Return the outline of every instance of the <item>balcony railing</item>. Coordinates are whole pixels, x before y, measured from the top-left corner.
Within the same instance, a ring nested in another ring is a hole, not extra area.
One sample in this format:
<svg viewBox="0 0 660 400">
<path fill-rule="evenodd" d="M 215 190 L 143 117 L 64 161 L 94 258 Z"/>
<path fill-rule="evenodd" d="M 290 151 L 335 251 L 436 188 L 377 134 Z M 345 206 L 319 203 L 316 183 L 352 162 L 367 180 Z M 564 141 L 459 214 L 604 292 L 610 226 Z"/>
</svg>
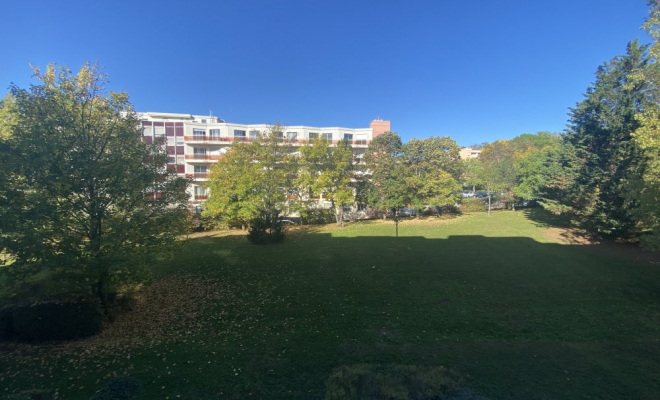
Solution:
<svg viewBox="0 0 660 400">
<path fill-rule="evenodd" d="M 184 141 L 193 141 L 214 142 L 232 142 L 234 138 L 232 137 L 210 136 L 205 136 L 198 135 L 200 136 L 184 136 Z"/>
<path fill-rule="evenodd" d="M 250 142 L 256 140 L 256 138 L 244 137 L 229 137 L 207 136 L 184 136 L 184 141 L 212 142 Z M 320 139 L 311 138 L 313 139 L 295 139 L 279 138 L 279 142 L 297 145 L 310 144 Z M 370 142 L 367 140 L 353 140 L 348 142 L 349 145 L 366 146 Z M 336 145 L 342 140 L 333 140 L 328 142 L 329 144 Z"/>
<path fill-rule="evenodd" d="M 195 194 L 194 197 L 195 200 L 204 200 L 208 199 L 208 195 L 199 195 Z"/>
<path fill-rule="evenodd" d="M 190 155 L 185 155 L 185 159 L 190 160 L 218 160 L 222 158 L 222 156 L 220 155 L 199 154 L 191 154 L 193 155 L 188 154 Z"/>
<path fill-rule="evenodd" d="M 209 173 L 195 173 L 191 174 L 186 174 L 187 179 L 188 178 L 199 179 L 204 179 L 209 177 Z"/>
</svg>

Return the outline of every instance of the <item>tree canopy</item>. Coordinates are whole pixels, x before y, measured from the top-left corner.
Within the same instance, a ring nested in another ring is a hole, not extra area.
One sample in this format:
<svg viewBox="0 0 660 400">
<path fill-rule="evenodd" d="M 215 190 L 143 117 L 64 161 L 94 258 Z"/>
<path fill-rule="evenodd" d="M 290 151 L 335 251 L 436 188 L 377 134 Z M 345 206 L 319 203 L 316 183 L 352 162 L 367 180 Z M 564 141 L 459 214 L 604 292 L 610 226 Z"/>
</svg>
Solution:
<svg viewBox="0 0 660 400">
<path fill-rule="evenodd" d="M 67 68 L 49 65 L 45 71 L 34 69 L 38 83 L 27 90 L 12 86 L 11 93 L 14 103 L 10 112 L 13 121 L 0 147 L 5 174 L 0 190 L 0 248 L 10 256 L 4 260 L 9 266 L 3 271 L 12 282 L 18 284 L 27 276 L 41 276 L 60 277 L 50 281 L 59 283 L 54 292 L 94 293 L 104 300 L 108 290 L 114 290 L 138 277 L 152 261 L 155 251 L 167 248 L 186 230 L 188 223 L 186 181 L 166 169 L 167 156 L 162 145 L 144 145 L 139 123 L 126 93 L 106 92 L 104 86 L 108 78 L 94 65 L 86 64 L 75 74 Z"/>
<path fill-rule="evenodd" d="M 204 215 L 217 216 L 226 220 L 249 225 L 251 229 L 266 223 L 265 230 L 268 237 L 280 237 L 280 227 L 278 220 L 280 214 L 295 196 L 294 182 L 297 169 L 297 161 L 291 146 L 281 136 L 281 126 L 273 125 L 268 132 L 262 132 L 257 139 L 247 142 L 236 142 L 211 169 L 207 186 L 210 190 L 211 196 L 205 203 Z"/>
</svg>

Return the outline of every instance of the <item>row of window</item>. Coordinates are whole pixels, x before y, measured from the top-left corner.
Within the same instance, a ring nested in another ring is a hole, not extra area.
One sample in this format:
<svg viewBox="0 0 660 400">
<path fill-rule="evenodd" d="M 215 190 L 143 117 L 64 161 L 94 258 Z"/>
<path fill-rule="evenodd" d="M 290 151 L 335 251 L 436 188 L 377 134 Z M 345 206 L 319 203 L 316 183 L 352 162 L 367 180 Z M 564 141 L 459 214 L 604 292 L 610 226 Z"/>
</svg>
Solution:
<svg viewBox="0 0 660 400">
<path fill-rule="evenodd" d="M 251 138 L 255 138 L 259 135 L 258 131 L 249 131 L 249 133 L 244 130 L 234 130 L 234 137 L 244 138 L 248 137 Z M 206 137 L 206 131 L 199 129 L 193 129 L 193 136 L 200 137 Z M 220 129 L 209 129 L 209 137 L 221 137 Z M 298 133 L 296 132 L 286 132 L 286 138 L 290 140 L 296 140 Z M 326 133 L 322 133 L 320 137 L 329 141 L 333 141 L 333 134 L 330 132 Z M 318 132 L 309 132 L 309 140 L 313 140 L 319 138 Z M 353 134 L 346 133 L 342 136 L 344 140 L 353 141 Z M 284 133 L 279 131 L 278 135 L 280 138 L 284 138 Z"/>
</svg>

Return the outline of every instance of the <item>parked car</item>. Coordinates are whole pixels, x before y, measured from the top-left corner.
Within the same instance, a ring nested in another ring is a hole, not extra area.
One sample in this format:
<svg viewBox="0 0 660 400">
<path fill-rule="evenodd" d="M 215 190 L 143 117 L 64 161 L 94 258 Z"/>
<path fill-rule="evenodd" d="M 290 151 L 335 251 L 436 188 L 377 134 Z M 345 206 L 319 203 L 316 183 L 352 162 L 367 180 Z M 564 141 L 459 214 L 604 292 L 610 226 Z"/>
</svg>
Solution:
<svg viewBox="0 0 660 400">
<path fill-rule="evenodd" d="M 475 193 L 471 191 L 465 191 L 467 192 L 463 192 L 462 195 L 463 198 L 468 198 L 475 197 Z"/>
<path fill-rule="evenodd" d="M 417 214 L 417 210 L 413 208 L 401 208 L 403 209 L 399 209 L 397 213 L 399 217 L 400 216 L 405 217 L 416 216 Z"/>
</svg>

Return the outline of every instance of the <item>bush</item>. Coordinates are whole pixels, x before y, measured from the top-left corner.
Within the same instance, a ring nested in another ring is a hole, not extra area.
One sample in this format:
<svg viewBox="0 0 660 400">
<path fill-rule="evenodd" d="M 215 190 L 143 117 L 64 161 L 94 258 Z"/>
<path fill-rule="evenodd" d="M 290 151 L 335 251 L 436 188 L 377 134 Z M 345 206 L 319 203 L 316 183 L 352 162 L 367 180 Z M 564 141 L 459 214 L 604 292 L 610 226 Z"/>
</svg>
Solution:
<svg viewBox="0 0 660 400">
<path fill-rule="evenodd" d="M 309 208 L 301 211 L 301 217 L 302 223 L 307 225 L 318 224 L 327 224 L 331 223 L 336 222 L 335 211 L 331 209 L 313 208 Z"/>
<path fill-rule="evenodd" d="M 12 340 L 14 336 L 13 317 L 13 308 L 9 307 L 0 310 L 0 341 L 7 341 Z"/>
<path fill-rule="evenodd" d="M 92 396 L 89 400 L 136 400 L 140 398 L 139 395 L 141 388 L 141 384 L 139 380 L 129 377 L 118 377 L 108 382 L 108 384 Z"/>
<path fill-rule="evenodd" d="M 68 340 L 90 336 L 101 332 L 104 317 L 98 301 L 94 300 L 81 300 L 73 302 L 52 302 L 23 306 L 18 306 L 3 310 L 2 329 L 4 340 L 17 340 L 30 342 L 52 340 Z"/>
<path fill-rule="evenodd" d="M 207 231 L 224 230 L 232 228 L 241 228 L 242 224 L 238 221 L 230 221 L 219 217 L 202 214 L 197 216 L 193 217 L 192 224 L 192 231 L 197 232 Z"/>
<path fill-rule="evenodd" d="M 461 206 L 460 208 L 461 212 L 465 213 L 476 212 L 488 212 L 488 207 L 487 198 L 485 201 L 480 198 L 464 198 L 461 202 Z"/>
<path fill-rule="evenodd" d="M 56 392 L 51 389 L 32 389 L 34 390 L 29 390 L 18 393 L 0 396 L 0 400 L 51 400 L 55 398 L 54 393 Z"/>
<path fill-rule="evenodd" d="M 361 364 L 363 365 L 343 366 L 335 369 L 327 381 L 326 400 L 417 400 L 439 400 L 444 399 L 456 393 L 459 389 L 460 379 L 454 372 L 443 367 L 426 367 L 410 365 L 397 365 L 385 366 Z"/>
<path fill-rule="evenodd" d="M 284 239 L 284 233 L 282 225 L 278 218 L 278 213 L 267 214 L 262 214 L 262 217 L 253 220 L 248 233 L 248 239 L 252 244 L 259 245 L 263 245 L 282 242 Z"/>
</svg>

